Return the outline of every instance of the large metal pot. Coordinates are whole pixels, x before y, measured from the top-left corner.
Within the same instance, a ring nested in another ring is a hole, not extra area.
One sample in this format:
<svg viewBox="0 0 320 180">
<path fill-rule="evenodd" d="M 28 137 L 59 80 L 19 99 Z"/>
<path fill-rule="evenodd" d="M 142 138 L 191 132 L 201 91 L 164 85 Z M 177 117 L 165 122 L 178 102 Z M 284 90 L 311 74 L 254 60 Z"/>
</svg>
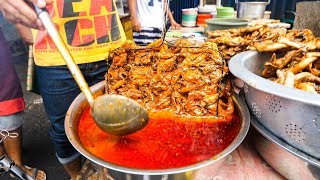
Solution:
<svg viewBox="0 0 320 180">
<path fill-rule="evenodd" d="M 235 2 L 237 5 L 237 18 L 252 19 L 259 19 L 264 17 L 264 15 L 266 7 L 270 2 L 270 0 L 269 0 L 266 2 L 238 2 L 238 0 L 235 0 Z"/>
<path fill-rule="evenodd" d="M 66 116 L 65 123 L 66 134 L 67 134 L 69 140 L 74 147 L 76 149 L 84 156 L 88 159 L 95 164 L 99 165 L 101 167 L 109 169 L 110 175 L 115 174 L 117 179 L 126 179 L 126 177 L 134 175 L 137 176 L 142 179 L 144 174 L 146 176 L 152 175 L 151 179 L 159 179 L 159 175 L 164 175 L 168 177 L 168 179 L 184 179 L 190 176 L 191 171 L 192 171 L 211 164 L 210 168 L 218 170 L 218 169 L 224 160 L 224 156 L 225 157 L 238 147 L 245 137 L 249 129 L 250 123 L 250 115 L 248 110 L 244 102 L 236 95 L 235 95 L 233 99 L 235 104 L 235 108 L 239 113 L 241 124 L 240 130 L 237 136 L 233 142 L 223 151 L 212 158 L 195 164 L 179 168 L 152 170 L 139 169 L 123 167 L 118 165 L 107 162 L 97 157 L 86 150 L 82 145 L 79 139 L 77 129 L 79 121 L 81 116 L 84 111 L 88 106 L 85 96 L 81 92 L 73 102 L 69 108 Z M 102 94 L 104 90 L 105 80 L 95 85 L 90 88 L 91 92 L 97 96 Z M 137 179 L 137 177 L 133 178 Z"/>
<path fill-rule="evenodd" d="M 295 180 L 304 179 L 312 180 L 313 179 L 320 179 L 320 160 L 313 157 L 303 152 L 288 144 L 282 140 L 277 137 L 268 130 L 258 121 L 255 118 L 251 117 L 251 124 L 256 129 L 253 140 L 255 147 L 258 152 L 267 163 L 274 169 L 282 175 L 287 179 Z"/>
</svg>

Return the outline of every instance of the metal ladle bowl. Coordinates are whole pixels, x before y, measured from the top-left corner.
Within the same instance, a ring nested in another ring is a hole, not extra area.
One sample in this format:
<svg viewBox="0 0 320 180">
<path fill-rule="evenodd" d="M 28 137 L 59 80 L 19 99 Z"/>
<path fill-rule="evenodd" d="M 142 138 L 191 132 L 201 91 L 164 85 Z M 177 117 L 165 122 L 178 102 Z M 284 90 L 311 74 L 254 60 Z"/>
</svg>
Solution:
<svg viewBox="0 0 320 180">
<path fill-rule="evenodd" d="M 106 132 L 115 135 L 120 135 L 118 136 L 127 135 L 133 133 L 141 129 L 147 125 L 149 118 L 146 110 L 140 104 L 135 101 L 124 96 L 116 95 L 103 95 L 96 98 L 91 109 L 91 113 L 97 125 Z"/>
</svg>

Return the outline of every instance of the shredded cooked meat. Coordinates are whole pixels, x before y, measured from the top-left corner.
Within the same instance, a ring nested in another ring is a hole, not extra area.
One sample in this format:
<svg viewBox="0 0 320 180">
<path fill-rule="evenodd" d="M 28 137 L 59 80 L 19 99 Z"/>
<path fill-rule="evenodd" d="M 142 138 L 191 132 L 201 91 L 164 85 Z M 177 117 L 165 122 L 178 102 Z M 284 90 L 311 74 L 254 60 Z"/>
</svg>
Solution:
<svg viewBox="0 0 320 180">
<path fill-rule="evenodd" d="M 126 42 L 119 48 L 110 53 L 110 57 L 113 62 L 106 75 L 106 85 L 107 93 L 124 95 L 135 100 L 149 110 L 158 111 L 166 109 L 171 111 L 178 115 L 205 116 L 230 116 L 234 111 L 231 86 L 229 82 L 225 82 L 224 79 L 228 72 L 226 65 L 219 53 L 215 43 L 208 42 L 198 45 L 200 47 L 195 48 L 190 46 L 196 46 L 192 42 L 185 40 L 179 40 L 172 46 L 167 45 L 158 40 L 149 45 L 147 48 L 141 48 L 131 41 Z"/>
<path fill-rule="evenodd" d="M 310 29 L 296 30 L 292 30 L 288 31 L 284 28 L 271 28 L 266 25 L 257 25 L 257 26 L 234 29 L 224 30 L 208 31 L 207 33 L 209 37 L 208 41 L 217 43 L 219 49 L 222 53 L 224 59 L 228 60 L 232 58 L 235 54 L 248 50 L 256 50 L 260 52 L 272 52 L 280 50 L 300 49 L 307 50 L 313 50 L 320 47 L 320 38 L 316 38 L 313 34 Z"/>
<path fill-rule="evenodd" d="M 315 93 L 320 93 L 320 65 L 319 67 L 320 61 L 320 52 L 315 51 L 311 52 L 304 52 L 300 49 L 299 49 L 289 51 L 282 56 L 278 52 L 278 59 L 275 53 L 273 55 L 271 59 L 264 64 L 264 68 L 262 72 L 262 76 L 271 80 L 289 87 L 294 87 L 303 90 Z"/>
<path fill-rule="evenodd" d="M 209 37 L 209 41 L 217 43 L 219 49 L 222 53 L 223 57 L 228 60 L 238 53 L 248 50 L 256 50 L 260 52 L 274 52 L 270 60 L 264 64 L 264 68 L 262 72 L 262 76 L 271 80 L 289 87 L 293 87 L 315 93 L 320 93 L 320 37 L 315 37 L 311 30 L 307 29 L 286 31 L 286 29 L 273 29 L 263 25 L 256 25 L 258 26 L 235 29 L 211 31 L 207 33 Z"/>
</svg>

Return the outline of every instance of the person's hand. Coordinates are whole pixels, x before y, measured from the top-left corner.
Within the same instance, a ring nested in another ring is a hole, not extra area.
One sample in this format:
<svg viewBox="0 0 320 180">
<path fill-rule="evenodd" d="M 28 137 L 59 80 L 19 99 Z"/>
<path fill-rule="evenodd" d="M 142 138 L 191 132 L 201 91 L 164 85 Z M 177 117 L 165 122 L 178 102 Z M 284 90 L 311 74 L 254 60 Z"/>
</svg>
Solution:
<svg viewBox="0 0 320 180">
<path fill-rule="evenodd" d="M 139 21 L 136 17 L 133 17 L 131 18 L 132 26 L 133 31 L 137 32 L 141 32 L 142 28 L 141 30 L 141 25 Z"/>
<path fill-rule="evenodd" d="M 43 25 L 41 21 L 38 17 L 35 11 L 26 1 L 22 0 L 0 0 L 0 10 L 2 11 L 3 15 L 7 21 L 8 21 L 15 24 L 22 24 L 28 27 L 31 27 L 37 29 L 44 29 Z M 51 4 L 53 0 L 26 0 L 32 3 L 33 3 L 40 8 L 44 8 L 47 4 Z"/>
<path fill-rule="evenodd" d="M 32 34 L 31 29 L 30 27 L 27 27 L 21 24 L 16 24 L 16 27 L 17 31 L 19 34 L 22 40 L 29 45 L 32 45 L 34 43 Z"/>
<path fill-rule="evenodd" d="M 179 25 L 175 20 L 171 20 L 173 21 L 170 21 L 171 27 L 173 29 L 180 29 L 181 27 L 180 23 Z"/>
</svg>

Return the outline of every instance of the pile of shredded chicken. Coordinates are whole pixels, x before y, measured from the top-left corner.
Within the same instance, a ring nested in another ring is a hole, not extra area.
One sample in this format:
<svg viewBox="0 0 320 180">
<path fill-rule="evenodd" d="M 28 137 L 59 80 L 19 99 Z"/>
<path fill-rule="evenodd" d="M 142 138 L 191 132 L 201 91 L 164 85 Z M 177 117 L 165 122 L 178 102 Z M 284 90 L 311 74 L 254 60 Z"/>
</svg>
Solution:
<svg viewBox="0 0 320 180">
<path fill-rule="evenodd" d="M 284 49 L 289 47 L 294 46 L 298 47 L 300 45 L 292 43 L 292 41 L 303 43 L 309 42 L 315 38 L 311 31 L 307 29 L 301 30 L 294 30 L 288 31 L 284 28 L 271 28 L 266 25 L 256 25 L 258 26 L 247 27 L 235 29 L 210 31 L 207 33 L 209 37 L 208 41 L 217 43 L 219 49 L 222 53 L 224 59 L 228 60 L 236 54 L 244 51 L 251 50 L 256 50 L 260 52 L 273 52 L 277 50 Z"/>
<path fill-rule="evenodd" d="M 264 64 L 264 68 L 262 72 L 262 76 L 289 87 L 294 87 L 303 90 L 315 93 L 320 93 L 320 38 L 314 38 L 311 32 L 306 34 L 300 31 L 292 31 L 286 35 L 292 34 L 291 38 L 285 37 L 281 38 L 278 43 L 278 48 L 275 48 L 276 53 L 273 53 L 271 59 Z M 270 44 L 265 46 L 267 48 L 271 46 L 275 47 L 275 44 Z M 298 35 L 294 34 L 298 32 Z M 304 31 L 308 32 L 307 30 Z"/>
<path fill-rule="evenodd" d="M 316 93 L 320 93 L 320 86 L 319 88 L 320 80 L 320 38 L 314 36 L 311 30 L 307 29 L 299 30 L 273 29 L 263 25 L 258 25 L 258 26 L 235 29 L 207 32 L 210 38 L 209 41 L 217 43 L 219 49 L 222 53 L 224 58 L 227 60 L 236 54 L 243 51 L 250 50 L 256 50 L 260 52 L 272 52 L 274 53 L 270 61 L 266 62 L 262 74 L 263 77 L 267 78 L 290 87 L 294 87 L 300 89 Z"/>
<path fill-rule="evenodd" d="M 141 48 L 131 41 L 127 41 L 119 48 L 110 53 L 110 57 L 113 62 L 106 75 L 106 93 L 115 94 L 119 94 L 135 100 L 149 110 L 156 111 L 167 109 L 178 115 L 205 116 L 228 116 L 232 114 L 234 110 L 232 98 L 230 82 L 222 83 L 228 72 L 226 64 L 219 53 L 216 44 L 211 42 L 207 42 L 200 45 L 194 49 L 192 42 L 185 40 L 179 40 L 173 46 L 169 46 L 159 40 L 149 45 L 147 48 Z"/>
<path fill-rule="evenodd" d="M 263 42 L 267 43 L 272 42 L 277 42 L 278 38 L 284 36 L 288 30 L 280 28 L 274 29 L 275 28 L 270 28 L 266 25 L 256 25 L 256 26 L 233 29 L 224 30 L 208 31 L 207 33 L 209 38 L 208 41 L 216 43 L 223 56 L 224 59 L 229 60 L 235 55 L 241 52 L 249 50 L 260 50 L 260 48 L 257 48 L 255 42 Z"/>
</svg>

